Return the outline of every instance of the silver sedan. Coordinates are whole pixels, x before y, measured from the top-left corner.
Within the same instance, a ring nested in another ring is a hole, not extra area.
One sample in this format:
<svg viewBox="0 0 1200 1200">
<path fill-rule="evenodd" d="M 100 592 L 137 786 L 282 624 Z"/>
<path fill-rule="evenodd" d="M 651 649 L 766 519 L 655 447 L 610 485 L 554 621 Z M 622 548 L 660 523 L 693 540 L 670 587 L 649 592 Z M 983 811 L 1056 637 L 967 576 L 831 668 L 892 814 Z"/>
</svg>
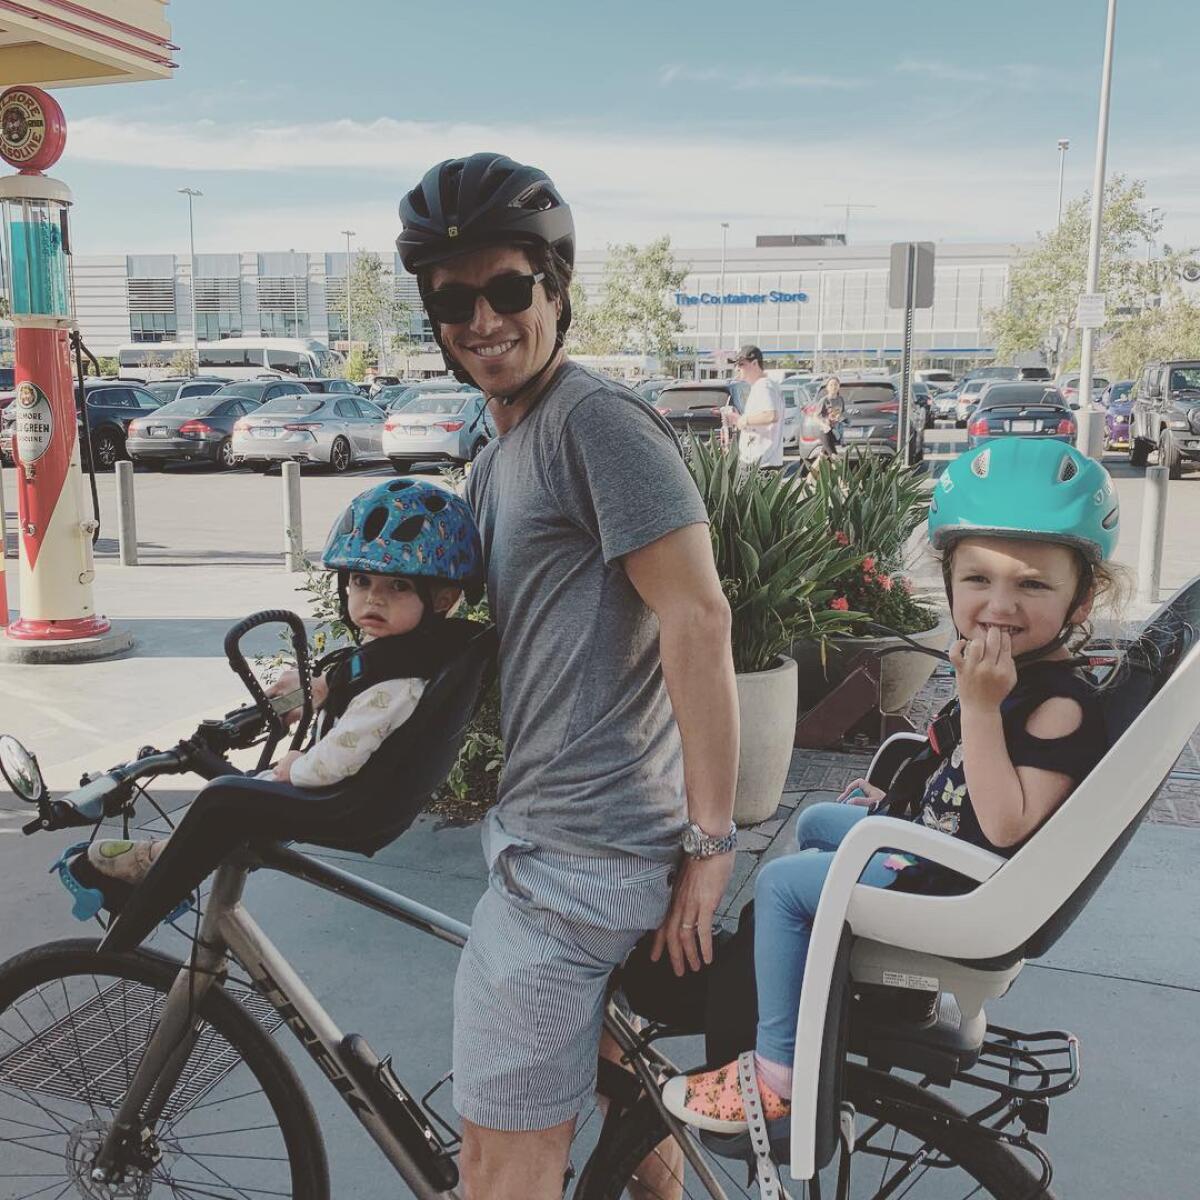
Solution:
<svg viewBox="0 0 1200 1200">
<path fill-rule="evenodd" d="M 341 394 L 283 396 L 269 401 L 251 415 L 239 420 L 233 429 L 232 450 L 235 459 L 263 472 L 284 461 L 327 465 L 336 473 L 344 472 L 357 463 L 382 461 L 385 457 L 382 446 L 382 436 L 385 414 L 367 399 Z"/>
<path fill-rule="evenodd" d="M 479 390 L 460 391 L 440 390 L 419 393 L 400 408 L 389 411 L 383 434 L 383 450 L 399 474 L 409 471 L 416 462 L 429 461 L 461 464 L 473 460 L 494 434 L 483 395 Z"/>
</svg>

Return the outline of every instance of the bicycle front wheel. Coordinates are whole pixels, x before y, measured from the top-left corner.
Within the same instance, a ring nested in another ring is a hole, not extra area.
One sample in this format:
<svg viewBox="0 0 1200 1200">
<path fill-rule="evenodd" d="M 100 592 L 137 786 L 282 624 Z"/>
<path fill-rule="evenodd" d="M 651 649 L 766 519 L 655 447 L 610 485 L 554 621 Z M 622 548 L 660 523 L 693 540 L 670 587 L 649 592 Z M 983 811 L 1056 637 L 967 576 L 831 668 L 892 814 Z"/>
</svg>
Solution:
<svg viewBox="0 0 1200 1200">
<path fill-rule="evenodd" d="M 896 1077 L 851 1063 L 846 1066 L 847 1099 L 856 1107 L 858 1144 L 848 1161 L 850 1200 L 876 1200 L 901 1196 L 915 1200 L 959 1200 L 983 1196 L 1006 1200 L 1049 1200 L 1052 1194 L 1016 1151 L 975 1128 L 958 1124 L 963 1115 L 940 1097 Z M 644 1096 L 624 1117 L 607 1142 L 600 1144 L 584 1171 L 574 1200 L 698 1200 L 711 1194 L 673 1143 L 662 1144 L 668 1133 L 656 1108 Z M 695 1143 L 728 1197 L 756 1197 L 759 1190 L 746 1163 L 716 1156 L 696 1139 Z M 821 1197 L 838 1195 L 838 1156 L 821 1175 Z M 781 1167 L 780 1176 L 791 1197 L 808 1197 L 815 1194 L 808 1184 L 792 1184 Z"/>
<path fill-rule="evenodd" d="M 123 954 L 97 952 L 95 940 L 75 939 L 37 947 L 0 965 L 0 1195 L 17 1198 L 87 1197 L 91 1200 L 160 1197 L 329 1199 L 328 1168 L 316 1118 L 286 1057 L 267 1032 L 280 1024 L 273 1010 L 252 991 L 211 987 L 196 1004 L 194 1046 L 158 1119 L 121 1149 L 118 1177 L 100 1181 L 93 1176 L 94 1163 L 162 1013 L 168 992 L 182 964 L 146 950 Z"/>
</svg>

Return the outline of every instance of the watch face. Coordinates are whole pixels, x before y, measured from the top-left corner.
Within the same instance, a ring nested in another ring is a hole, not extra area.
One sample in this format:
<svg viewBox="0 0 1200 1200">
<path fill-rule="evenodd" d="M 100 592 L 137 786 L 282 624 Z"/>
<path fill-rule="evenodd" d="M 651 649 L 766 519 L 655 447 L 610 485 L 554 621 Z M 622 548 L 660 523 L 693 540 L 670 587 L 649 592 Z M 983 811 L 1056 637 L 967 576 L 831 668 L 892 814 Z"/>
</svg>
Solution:
<svg viewBox="0 0 1200 1200">
<path fill-rule="evenodd" d="M 684 852 L 688 854 L 695 854 L 699 848 L 699 837 L 697 831 L 694 826 L 688 825 L 684 831 L 682 841 Z"/>
</svg>

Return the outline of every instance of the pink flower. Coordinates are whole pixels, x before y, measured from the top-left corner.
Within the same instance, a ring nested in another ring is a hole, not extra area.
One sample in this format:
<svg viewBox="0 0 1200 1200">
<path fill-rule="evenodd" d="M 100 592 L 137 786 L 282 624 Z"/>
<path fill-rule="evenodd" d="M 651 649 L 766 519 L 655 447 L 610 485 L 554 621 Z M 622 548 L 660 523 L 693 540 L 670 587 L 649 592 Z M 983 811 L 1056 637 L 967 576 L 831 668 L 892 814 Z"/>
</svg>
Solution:
<svg viewBox="0 0 1200 1200">
<path fill-rule="evenodd" d="M 843 531 L 835 531 L 834 536 L 836 542 L 842 546 L 847 546 L 850 544 L 850 540 L 847 534 Z"/>
<path fill-rule="evenodd" d="M 891 591 L 893 584 L 893 580 L 891 576 L 886 574 L 881 573 L 877 578 L 880 585 L 885 591 Z"/>
<path fill-rule="evenodd" d="M 872 556 L 869 555 L 863 558 L 862 565 L 863 571 L 865 576 L 874 571 L 876 567 L 876 559 Z"/>
<path fill-rule="evenodd" d="M 914 589 L 912 581 L 907 577 L 901 577 L 900 582 L 901 586 L 906 593 L 911 595 Z"/>
<path fill-rule="evenodd" d="M 849 611 L 849 600 L 844 596 L 840 596 L 833 599 L 829 604 L 830 609 L 841 611 Z"/>
</svg>

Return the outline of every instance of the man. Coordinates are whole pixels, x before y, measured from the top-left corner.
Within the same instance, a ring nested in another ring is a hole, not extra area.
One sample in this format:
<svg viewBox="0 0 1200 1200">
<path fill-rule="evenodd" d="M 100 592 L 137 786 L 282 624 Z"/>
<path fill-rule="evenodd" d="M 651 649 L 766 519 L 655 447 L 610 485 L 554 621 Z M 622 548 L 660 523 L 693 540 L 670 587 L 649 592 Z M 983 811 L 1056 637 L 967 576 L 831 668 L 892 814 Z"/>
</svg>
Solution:
<svg viewBox="0 0 1200 1200">
<path fill-rule="evenodd" d="M 476 459 L 466 488 L 483 536 L 489 600 L 500 634 L 501 725 L 507 752 L 496 805 L 484 826 L 490 885 L 477 906 L 455 986 L 454 1099 L 464 1122 L 463 1176 L 469 1200 L 559 1200 L 575 1119 L 594 1089 L 605 984 L 643 932 L 656 928 L 655 956 L 666 952 L 678 974 L 711 960 L 713 916 L 731 874 L 738 724 L 728 608 L 715 570 L 704 509 L 668 425 L 631 392 L 568 361 L 562 346 L 569 322 L 575 227 L 569 209 L 545 173 L 494 154 L 439 163 L 401 202 L 400 258 L 414 274 L 449 370 L 485 391 L 498 435 Z"/>
<path fill-rule="evenodd" d="M 818 406 L 817 417 L 822 430 L 822 443 L 820 451 L 823 457 L 835 457 L 837 453 L 838 439 L 838 427 L 844 418 L 845 406 L 840 393 L 840 380 L 836 375 L 830 377 L 825 383 Z"/>
<path fill-rule="evenodd" d="M 755 345 L 744 345 L 736 360 L 738 377 L 751 385 L 744 411 L 736 420 L 735 425 L 739 432 L 738 451 L 740 461 L 744 464 L 772 470 L 781 469 L 783 462 L 784 403 L 781 390 L 776 382 L 767 377 L 763 368 L 762 351 Z"/>
</svg>

